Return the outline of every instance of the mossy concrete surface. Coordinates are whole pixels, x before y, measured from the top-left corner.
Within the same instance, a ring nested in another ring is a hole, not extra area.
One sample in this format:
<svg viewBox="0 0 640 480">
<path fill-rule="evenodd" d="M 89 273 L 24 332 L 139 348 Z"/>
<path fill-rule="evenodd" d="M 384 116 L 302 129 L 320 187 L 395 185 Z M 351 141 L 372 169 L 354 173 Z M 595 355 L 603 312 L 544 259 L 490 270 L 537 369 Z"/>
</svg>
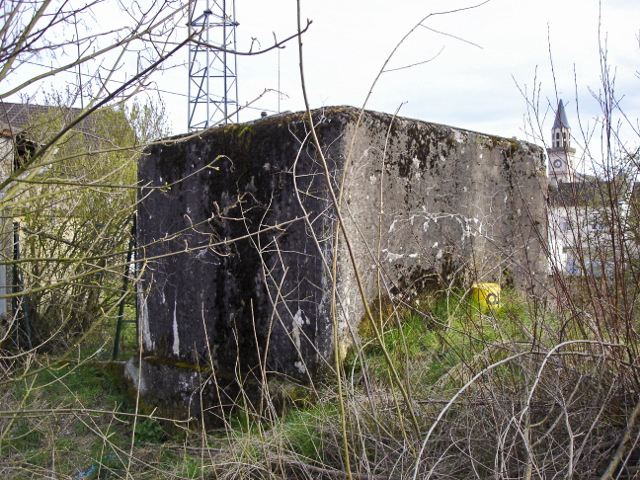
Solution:
<svg viewBox="0 0 640 480">
<path fill-rule="evenodd" d="M 417 294 L 431 282 L 440 284 L 485 282 L 508 283 L 527 290 L 545 282 L 546 263 L 539 240 L 546 237 L 544 215 L 546 183 L 543 149 L 528 143 L 367 111 L 358 124 L 359 110 L 345 106 L 314 111 L 312 115 L 323 150 L 326 166 L 310 140 L 308 117 L 301 113 L 277 115 L 246 124 L 215 128 L 190 137 L 174 138 L 150 148 L 139 162 L 138 244 L 144 257 L 140 259 L 139 306 L 144 355 L 172 363 L 182 370 L 205 365 L 224 377 L 261 382 L 264 372 L 305 381 L 330 368 L 334 352 L 333 331 L 337 327 L 341 357 L 352 342 L 364 313 L 354 268 L 341 233 L 336 246 L 337 211 L 331 199 L 325 166 L 334 192 L 342 199 L 341 212 L 365 293 L 369 302 L 382 295 Z M 332 258 L 337 252 L 336 319 L 332 320 Z"/>
</svg>

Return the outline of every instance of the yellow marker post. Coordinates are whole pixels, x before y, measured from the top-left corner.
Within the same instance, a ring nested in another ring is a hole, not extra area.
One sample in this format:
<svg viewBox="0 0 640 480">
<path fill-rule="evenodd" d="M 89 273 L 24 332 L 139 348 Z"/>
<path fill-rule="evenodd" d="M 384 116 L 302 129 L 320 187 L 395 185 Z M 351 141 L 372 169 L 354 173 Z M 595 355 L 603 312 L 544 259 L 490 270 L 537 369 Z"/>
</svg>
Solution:
<svg viewBox="0 0 640 480">
<path fill-rule="evenodd" d="M 500 307 L 500 298 L 501 288 L 499 284 L 493 283 L 480 283 L 472 285 L 471 289 L 472 291 L 472 301 L 482 313 L 486 313 L 490 310 L 494 311 Z"/>
</svg>

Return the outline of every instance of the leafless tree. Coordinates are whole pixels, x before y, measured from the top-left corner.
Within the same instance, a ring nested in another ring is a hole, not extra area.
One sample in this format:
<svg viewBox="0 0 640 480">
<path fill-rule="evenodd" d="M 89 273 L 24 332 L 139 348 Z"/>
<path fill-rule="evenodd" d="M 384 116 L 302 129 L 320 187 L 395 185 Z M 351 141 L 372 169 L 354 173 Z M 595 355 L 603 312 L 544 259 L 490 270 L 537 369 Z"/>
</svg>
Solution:
<svg viewBox="0 0 640 480">
<path fill-rule="evenodd" d="M 376 298 L 361 297 L 372 331 L 368 339 L 357 339 L 347 360 L 336 355 L 327 382 L 284 388 L 285 403 L 307 406 L 279 418 L 272 388 L 263 388 L 263 401 L 256 409 L 238 397 L 238 417 L 226 421 L 223 438 L 185 429 L 185 444 L 163 447 L 166 458 L 180 454 L 184 462 L 169 473 L 176 477 L 211 474 L 219 478 L 629 478 L 637 474 L 638 440 L 637 301 L 638 297 L 637 198 L 633 196 L 639 154 L 618 139 L 615 117 L 627 122 L 630 115 L 622 114 L 603 50 L 601 94 L 595 97 L 602 107 L 601 156 L 586 148 L 593 133 L 584 132 L 585 157 L 596 162 L 593 197 L 582 208 L 597 212 L 598 230 L 582 230 L 578 219 L 570 233 L 576 241 L 579 276 L 556 271 L 546 297 L 531 298 L 516 292 L 503 312 L 482 316 L 467 303 L 468 291 L 440 282 L 446 293 L 442 314 L 428 294 L 415 301 L 385 285 L 378 261 Z M 5 293 L 4 298 L 32 298 L 42 333 L 29 348 L 22 336 L 14 343 L 19 311 L 3 322 L 0 336 L 0 457 L 14 434 L 25 436 L 69 427 L 71 417 L 101 442 L 100 469 L 107 451 L 125 467 L 114 473 L 130 479 L 136 473 L 166 475 L 160 455 L 131 438 L 128 449 L 112 439 L 111 423 L 127 421 L 153 429 L 153 416 L 130 414 L 80 405 L 77 394 L 72 408 L 41 398 L 33 380 L 44 370 L 63 386 L 74 373 L 75 366 L 56 377 L 58 367 L 76 355 L 83 360 L 96 358 L 102 337 L 95 335 L 130 296 L 120 283 L 124 275 L 135 281 L 127 254 L 131 214 L 136 202 L 135 164 L 143 147 L 164 131 L 152 104 L 128 102 L 140 92 L 150 91 L 151 77 L 190 40 L 178 34 L 187 17 L 187 5 L 169 1 L 118 7 L 129 25 L 99 29 L 95 17 L 106 4 L 98 1 L 75 9 L 69 1 L 11 1 L 2 4 L 0 99 L 5 103 L 11 95 L 31 93 L 31 86 L 82 66 L 84 72 L 56 104 L 63 107 L 33 119 L 33 139 L 19 139 L 1 102 L 0 121 L 9 125 L 11 165 L 18 146 L 27 153 L 0 181 L 4 219 L 21 218 L 22 258 L 5 253 L 5 267 L 17 266 L 23 276 L 23 291 Z M 346 228 L 351 219 L 340 190 L 334 191 L 310 110 L 307 138 L 300 139 L 301 147 L 315 151 L 330 192 L 337 225 L 333 242 L 345 242 L 347 257 L 353 233 Z M 55 457 L 43 471 L 18 456 L 17 466 L 0 463 L 0 470 L 56 476 Z M 543 140 L 539 90 L 528 102 L 531 126 Z M 336 333 L 340 300 L 332 274 L 333 322 Z M 270 296 L 277 303 L 284 295 L 272 281 Z M 325 259 L 324 268 L 335 274 L 336 257 Z M 594 273 L 594 259 L 613 268 Z M 50 357 L 33 354 L 37 346 L 43 352 L 51 344 Z M 301 84 L 305 90 L 302 48 L 300 44 Z M 88 353 L 82 349 L 84 339 L 96 342 Z M 53 62 L 54 68 L 31 70 L 35 65 Z M 320 235 L 310 225 L 309 231 L 317 243 Z M 82 99 L 80 110 L 68 109 Z M 307 28 L 300 22 L 297 36 Z M 24 420 L 24 432 L 15 426 Z M 334 350 L 341 349 L 336 336 Z"/>
</svg>

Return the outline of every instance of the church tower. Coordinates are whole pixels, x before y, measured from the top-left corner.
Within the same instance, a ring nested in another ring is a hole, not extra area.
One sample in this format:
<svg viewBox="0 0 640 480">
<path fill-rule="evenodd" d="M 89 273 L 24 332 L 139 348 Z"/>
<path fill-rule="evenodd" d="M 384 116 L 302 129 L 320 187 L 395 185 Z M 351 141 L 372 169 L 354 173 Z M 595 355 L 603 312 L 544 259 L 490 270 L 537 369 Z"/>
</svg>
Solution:
<svg viewBox="0 0 640 480">
<path fill-rule="evenodd" d="M 560 100 L 558 106 L 554 123 L 552 129 L 551 147 L 547 149 L 549 164 L 548 169 L 549 173 L 549 177 L 553 183 L 569 183 L 575 181 L 575 149 L 571 147 L 570 129 L 562 100 Z"/>
</svg>

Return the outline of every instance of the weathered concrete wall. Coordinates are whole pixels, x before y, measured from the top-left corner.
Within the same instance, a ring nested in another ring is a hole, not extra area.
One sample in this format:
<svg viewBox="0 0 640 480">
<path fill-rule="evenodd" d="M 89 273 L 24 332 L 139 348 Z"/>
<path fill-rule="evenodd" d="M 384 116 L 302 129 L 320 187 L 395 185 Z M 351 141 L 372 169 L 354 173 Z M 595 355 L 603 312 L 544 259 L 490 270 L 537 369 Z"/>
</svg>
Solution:
<svg viewBox="0 0 640 480">
<path fill-rule="evenodd" d="M 138 167 L 141 185 L 137 238 L 147 258 L 140 287 L 142 342 L 147 361 L 173 362 L 184 367 L 214 363 L 216 373 L 223 377 L 258 374 L 258 366 L 302 379 L 321 371 L 333 355 L 333 326 L 331 314 L 332 259 L 337 221 L 320 156 L 310 142 L 303 114 L 272 116 L 252 123 L 218 128 L 189 139 L 151 148 Z M 343 107 L 313 112 L 335 195 L 342 188 L 342 214 L 368 301 L 377 297 L 378 273 L 385 291 L 400 292 L 418 289 L 428 280 L 509 281 L 525 289 L 544 279 L 547 265 L 538 240 L 544 237 L 544 194 L 546 187 L 543 150 L 529 144 L 367 111 L 358 127 L 356 109 Z M 343 236 L 337 248 L 337 326 L 342 345 L 348 345 L 365 312 Z"/>
</svg>

